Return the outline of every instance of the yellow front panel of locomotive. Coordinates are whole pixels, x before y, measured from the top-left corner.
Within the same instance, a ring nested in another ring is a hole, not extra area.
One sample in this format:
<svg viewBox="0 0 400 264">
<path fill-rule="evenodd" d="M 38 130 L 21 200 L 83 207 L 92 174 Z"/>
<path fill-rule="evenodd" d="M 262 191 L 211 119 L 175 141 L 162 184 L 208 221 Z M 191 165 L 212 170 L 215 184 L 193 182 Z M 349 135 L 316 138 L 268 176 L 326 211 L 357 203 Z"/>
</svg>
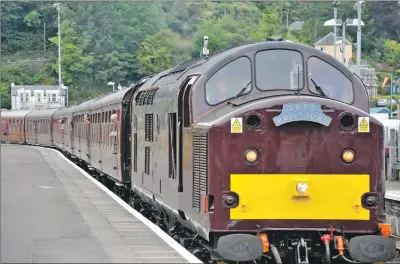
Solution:
<svg viewBox="0 0 400 264">
<path fill-rule="evenodd" d="M 369 192 L 370 187 L 369 175 L 344 175 L 320 174 L 316 175 L 304 174 L 232 174 L 230 179 L 231 185 L 231 191 L 236 192 L 239 196 L 239 204 L 236 208 L 230 209 L 230 217 L 232 220 L 241 219 L 290 219 L 297 220 L 301 219 L 338 220 L 370 220 L 370 211 L 363 208 L 361 204 L 361 198 L 364 193 Z M 300 184 L 307 187 L 299 193 L 297 188 Z"/>
</svg>

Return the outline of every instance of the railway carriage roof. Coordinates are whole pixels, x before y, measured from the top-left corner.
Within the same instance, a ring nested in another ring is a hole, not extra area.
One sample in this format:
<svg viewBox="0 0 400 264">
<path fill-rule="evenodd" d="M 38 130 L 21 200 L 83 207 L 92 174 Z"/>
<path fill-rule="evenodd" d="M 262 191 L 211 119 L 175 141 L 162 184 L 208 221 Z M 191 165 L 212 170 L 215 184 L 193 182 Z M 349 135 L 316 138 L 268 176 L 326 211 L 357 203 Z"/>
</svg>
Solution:
<svg viewBox="0 0 400 264">
<path fill-rule="evenodd" d="M 60 109 L 46 109 L 44 110 L 36 110 L 31 112 L 26 115 L 26 118 L 51 118 L 56 111 Z"/>
<path fill-rule="evenodd" d="M 127 88 L 123 89 L 114 93 L 109 94 L 98 98 L 89 105 L 88 109 L 94 109 L 110 105 L 118 103 L 122 104 L 123 99 L 126 93 L 130 91 L 130 90 L 134 88 Z"/>
<path fill-rule="evenodd" d="M 74 107 L 63 107 L 65 108 L 61 108 L 54 112 L 53 117 L 59 117 L 63 115 L 68 114 L 74 111 L 73 110 Z"/>
<path fill-rule="evenodd" d="M 87 101 L 85 101 L 80 104 L 76 106 L 72 107 L 72 112 L 75 113 L 83 111 L 87 111 L 91 108 L 89 106 L 95 101 L 99 99 L 99 97 L 93 99 L 91 99 Z"/>
<path fill-rule="evenodd" d="M 1 113 L 1 117 L 12 118 L 21 118 L 25 117 L 28 113 L 32 112 L 32 110 L 13 110 L 9 111 L 2 111 Z"/>
</svg>

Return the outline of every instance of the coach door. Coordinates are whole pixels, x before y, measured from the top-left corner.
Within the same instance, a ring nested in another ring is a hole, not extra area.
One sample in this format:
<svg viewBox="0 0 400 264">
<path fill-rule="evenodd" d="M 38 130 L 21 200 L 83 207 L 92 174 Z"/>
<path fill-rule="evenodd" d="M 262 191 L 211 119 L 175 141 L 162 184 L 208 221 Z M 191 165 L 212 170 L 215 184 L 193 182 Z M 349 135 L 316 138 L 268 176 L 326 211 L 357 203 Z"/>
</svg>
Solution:
<svg viewBox="0 0 400 264">
<path fill-rule="evenodd" d="M 74 148 L 75 148 L 74 136 L 75 130 L 75 121 L 76 117 L 71 114 L 71 116 L 69 118 L 69 141 L 71 153 L 74 155 L 76 155 Z"/>
<path fill-rule="evenodd" d="M 37 144 L 38 140 L 37 137 L 38 139 L 38 121 L 36 120 L 33 121 L 34 131 L 34 141 L 33 139 L 34 144 Z"/>
<path fill-rule="evenodd" d="M 90 114 L 86 114 L 85 116 L 84 114 L 84 133 L 85 143 L 83 147 L 84 156 L 83 157 L 84 160 L 90 163 L 90 153 L 91 129 L 91 125 L 92 119 Z"/>
<path fill-rule="evenodd" d="M 120 134 L 119 127 L 120 123 L 120 111 L 113 110 L 111 118 L 113 128 L 111 133 L 113 133 L 112 140 L 113 142 L 112 149 L 115 160 L 115 164 L 114 168 L 115 172 L 115 176 L 118 180 L 119 178 L 120 172 L 119 174 L 120 166 L 120 162 L 119 164 L 120 158 L 120 148 L 119 139 L 121 135 Z M 120 180 L 122 181 L 122 176 Z"/>
<path fill-rule="evenodd" d="M 183 178 L 188 179 L 192 177 L 190 173 L 191 172 L 192 162 L 193 157 L 191 153 L 183 153 L 185 152 L 192 152 L 192 136 L 190 114 L 190 110 L 191 106 L 190 101 L 190 92 L 192 87 L 194 83 L 197 79 L 198 75 L 194 76 L 189 76 L 185 81 L 181 87 L 179 92 L 178 103 L 178 140 L 177 144 L 178 148 L 177 155 L 178 167 L 177 171 L 178 179 L 178 192 L 182 193 L 184 189 L 184 183 Z"/>
</svg>

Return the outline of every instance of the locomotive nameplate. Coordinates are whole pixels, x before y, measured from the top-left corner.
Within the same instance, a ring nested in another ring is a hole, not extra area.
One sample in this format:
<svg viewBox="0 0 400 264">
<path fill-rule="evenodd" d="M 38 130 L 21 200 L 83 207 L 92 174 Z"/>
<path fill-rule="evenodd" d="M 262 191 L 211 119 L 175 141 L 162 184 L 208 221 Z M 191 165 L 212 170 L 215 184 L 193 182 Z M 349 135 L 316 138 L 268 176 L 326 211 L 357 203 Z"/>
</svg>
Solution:
<svg viewBox="0 0 400 264">
<path fill-rule="evenodd" d="M 332 118 L 323 113 L 320 104 L 312 103 L 301 102 L 299 103 L 294 103 L 284 104 L 282 111 L 279 115 L 273 118 L 273 120 L 276 126 L 280 126 L 287 123 L 303 121 L 318 123 L 325 126 L 329 126 Z"/>
</svg>

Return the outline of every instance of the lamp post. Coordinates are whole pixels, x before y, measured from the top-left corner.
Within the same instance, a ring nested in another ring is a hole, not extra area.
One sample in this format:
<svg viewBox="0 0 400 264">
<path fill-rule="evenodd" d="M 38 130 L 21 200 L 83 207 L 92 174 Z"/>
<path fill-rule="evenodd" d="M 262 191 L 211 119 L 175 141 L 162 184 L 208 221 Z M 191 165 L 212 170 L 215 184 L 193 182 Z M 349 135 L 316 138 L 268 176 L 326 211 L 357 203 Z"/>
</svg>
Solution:
<svg viewBox="0 0 400 264">
<path fill-rule="evenodd" d="M 357 17 L 357 55 L 356 59 L 357 69 L 358 73 L 360 73 L 360 66 L 361 48 L 361 23 L 362 25 L 361 16 L 361 4 L 365 2 L 366 1 L 361 0 L 357 0 L 354 6 L 354 9 L 356 9 L 358 14 Z"/>
<path fill-rule="evenodd" d="M 334 56 L 335 60 L 337 58 L 336 53 L 337 55 L 336 41 L 337 43 L 337 27 L 338 26 L 334 25 Z M 337 8 L 340 2 L 339 0 L 334 0 L 332 4 L 334 13 L 334 20 L 338 19 L 337 18 Z"/>
<path fill-rule="evenodd" d="M 330 19 L 332 20 L 325 21 L 324 26 L 342 26 L 342 63 L 345 64 L 345 34 L 346 26 L 357 26 L 358 24 L 358 19 L 347 19 L 344 21 L 341 19 Z M 361 25 L 364 25 L 363 21 L 360 21 Z"/>
<path fill-rule="evenodd" d="M 107 85 L 109 85 L 113 87 L 113 94 L 115 91 L 115 82 L 108 82 Z"/>
<path fill-rule="evenodd" d="M 62 107 L 61 100 L 61 91 L 62 87 L 61 72 L 61 42 L 60 25 L 60 13 L 62 5 L 59 3 L 55 3 L 54 2 L 53 7 L 57 8 L 58 14 L 58 49 L 59 67 L 59 89 L 60 103 L 60 107 Z"/>
<path fill-rule="evenodd" d="M 390 107 L 391 105 L 390 114 L 390 119 L 393 119 L 393 110 L 392 112 L 393 108 L 392 102 L 393 98 L 393 88 L 392 84 L 393 86 L 392 77 L 392 73 L 390 73 L 390 83 L 391 81 L 390 86 Z"/>
</svg>

